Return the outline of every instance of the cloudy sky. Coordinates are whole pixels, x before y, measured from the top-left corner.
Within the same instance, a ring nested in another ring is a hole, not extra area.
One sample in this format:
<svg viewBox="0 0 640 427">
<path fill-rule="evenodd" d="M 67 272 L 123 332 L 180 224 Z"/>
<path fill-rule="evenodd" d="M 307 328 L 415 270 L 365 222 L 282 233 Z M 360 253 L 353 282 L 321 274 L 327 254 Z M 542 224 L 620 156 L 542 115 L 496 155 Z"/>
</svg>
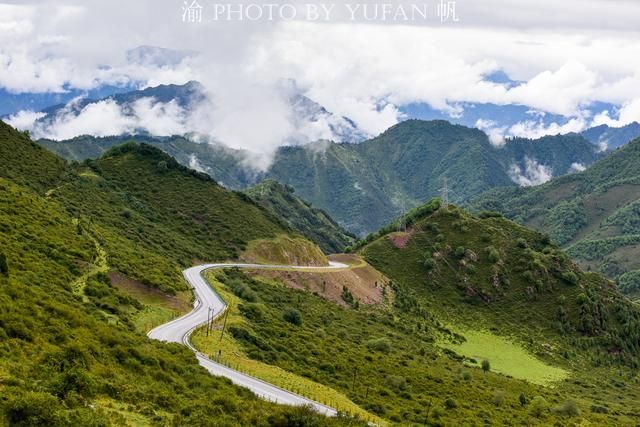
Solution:
<svg viewBox="0 0 640 427">
<path fill-rule="evenodd" d="M 408 103 L 425 103 L 456 116 L 465 102 L 524 105 L 535 111 L 561 115 L 567 120 L 556 124 L 522 123 L 507 132 L 527 136 L 580 130 L 595 124 L 621 125 L 640 119 L 640 2 L 632 0 L 456 0 L 456 20 L 436 16 L 439 1 L 320 3 L 301 2 L 227 3 L 199 0 L 202 22 L 185 22 L 184 10 L 193 0 L 23 1 L 0 4 L 0 86 L 10 92 L 59 92 L 74 88 L 86 90 L 105 84 L 147 86 L 196 80 L 202 82 L 215 101 L 209 116 L 184 120 L 173 105 L 141 105 L 150 127 L 166 116 L 181 126 L 168 125 L 165 133 L 191 126 L 233 146 L 253 148 L 280 144 L 292 130 L 290 106 L 278 93 L 284 79 L 294 79 L 304 93 L 334 113 L 352 118 L 367 134 L 376 135 L 403 118 L 399 108 Z M 145 45 L 199 53 L 158 63 L 131 60 L 126 51 Z M 80 127 L 69 132 L 103 134 L 121 129 L 117 116 L 107 122 L 112 106 L 103 105 L 83 123 L 92 123 L 88 129 Z M 486 76 L 501 69 L 520 85 L 497 84 L 487 80 Z M 32 122 L 36 112 L 25 111 L 13 117 L 20 123 Z M 594 112 L 587 108 L 597 101 L 612 104 L 616 107 Z M 505 134 L 492 123 L 477 123 L 489 133 Z M 428 10 L 426 18 L 411 11 Z M 229 15 L 228 10 L 244 11 Z"/>
</svg>

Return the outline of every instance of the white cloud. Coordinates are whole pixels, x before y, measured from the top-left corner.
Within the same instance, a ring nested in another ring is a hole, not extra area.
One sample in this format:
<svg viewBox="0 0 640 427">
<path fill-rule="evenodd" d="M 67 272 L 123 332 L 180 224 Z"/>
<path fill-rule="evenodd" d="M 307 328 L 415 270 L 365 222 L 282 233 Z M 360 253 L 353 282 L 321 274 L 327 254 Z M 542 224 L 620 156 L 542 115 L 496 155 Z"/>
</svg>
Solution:
<svg viewBox="0 0 640 427">
<path fill-rule="evenodd" d="M 475 124 L 477 128 L 484 131 L 487 135 L 491 144 L 497 147 L 503 146 L 506 142 L 505 137 L 505 133 L 507 128 L 503 126 L 499 126 L 496 122 L 492 120 L 478 119 Z"/>
<path fill-rule="evenodd" d="M 516 183 L 521 186 L 533 186 L 542 184 L 548 181 L 553 177 L 552 172 L 550 167 L 540 164 L 534 159 L 527 157 L 524 158 L 525 164 L 524 169 L 520 166 L 516 164 L 512 165 L 509 171 L 510 178 Z"/>
<path fill-rule="evenodd" d="M 618 118 L 616 119 L 611 117 L 609 111 L 605 110 L 595 116 L 591 125 L 596 126 L 604 124 L 614 127 L 619 127 L 624 126 L 633 122 L 640 122 L 640 98 L 637 98 L 625 103 L 615 114 Z"/>
<path fill-rule="evenodd" d="M 208 167 L 204 167 L 201 163 L 200 161 L 195 154 L 191 154 L 189 157 L 189 168 L 190 168 L 199 172 L 208 173 L 209 169 Z"/>
<path fill-rule="evenodd" d="M 45 116 L 45 113 L 40 112 L 36 112 L 29 110 L 22 110 L 8 117 L 5 121 L 9 124 L 17 129 L 22 130 L 31 130 L 35 122 L 40 118 Z"/>
<path fill-rule="evenodd" d="M 509 127 L 505 134 L 511 137 L 518 137 L 534 139 L 540 138 L 546 135 L 550 135 L 565 134 L 573 132 L 581 132 L 587 128 L 587 121 L 579 116 L 578 118 L 574 118 L 563 124 L 560 124 L 553 122 L 547 125 L 540 121 L 529 121 L 519 122 Z"/>
<path fill-rule="evenodd" d="M 571 173 L 580 172 L 586 170 L 586 166 L 584 164 L 577 162 L 575 162 L 571 164 L 569 172 Z"/>
<path fill-rule="evenodd" d="M 503 129 L 496 125 L 485 128 L 493 144 L 501 144 L 504 137 L 516 135 L 530 137 L 581 130 L 587 119 L 583 110 L 591 102 L 598 100 L 621 105 L 619 116 L 612 112 L 598 116 L 593 122 L 622 123 L 639 119 L 640 101 L 640 56 L 632 53 L 640 50 L 637 22 L 640 11 L 640 3 L 618 0 L 593 0 L 586 8 L 583 1 L 522 0 L 516 3 L 499 0 L 457 0 L 461 21 L 458 25 L 399 25 L 335 22 L 321 23 L 301 22 L 253 23 L 205 22 L 192 26 L 181 21 L 181 2 L 69 0 L 62 3 L 53 0 L 31 1 L 18 5 L 0 5 L 0 86 L 12 91 L 63 91 L 68 87 L 87 89 L 102 84 L 139 83 L 143 86 L 200 80 L 215 97 L 208 112 L 204 108 L 188 118 L 174 105 L 141 104 L 132 118 L 107 103 L 83 112 L 84 124 L 68 116 L 56 123 L 56 136 L 94 131 L 98 134 L 139 127 L 164 134 L 191 129 L 236 148 L 248 148 L 268 158 L 279 144 L 300 133 L 312 139 L 329 137 L 329 124 L 321 120 L 299 126 L 291 122 L 291 110 L 274 87 L 282 77 L 297 79 L 309 96 L 336 114 L 350 117 L 369 134 L 377 134 L 403 118 L 396 106 L 411 102 L 425 102 L 454 116 L 461 115 L 463 102 L 527 105 L 534 109 L 564 115 L 571 119 L 567 124 L 544 125 L 534 120 Z M 127 60 L 125 52 L 140 45 L 162 46 L 174 49 L 202 52 L 200 56 L 177 56 L 165 66 L 153 54 L 151 60 Z M 484 75 L 500 68 L 524 84 L 514 87 L 484 81 Z M 100 122 L 99 115 L 114 119 L 113 123 Z"/>
</svg>

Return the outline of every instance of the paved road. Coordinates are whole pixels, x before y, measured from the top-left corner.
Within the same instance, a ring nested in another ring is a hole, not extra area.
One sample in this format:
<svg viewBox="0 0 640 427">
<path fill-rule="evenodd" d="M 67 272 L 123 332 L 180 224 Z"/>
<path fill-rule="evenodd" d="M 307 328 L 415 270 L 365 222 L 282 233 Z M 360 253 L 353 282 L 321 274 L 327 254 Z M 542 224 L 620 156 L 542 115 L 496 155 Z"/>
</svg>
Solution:
<svg viewBox="0 0 640 427">
<path fill-rule="evenodd" d="M 190 335 L 197 327 L 206 323 L 211 309 L 214 318 L 225 312 L 226 304 L 205 280 L 202 274 L 205 270 L 215 268 L 239 268 L 262 269 L 284 268 L 288 270 L 297 270 L 301 271 L 322 269 L 337 270 L 347 268 L 347 265 L 331 261 L 328 267 L 309 267 L 282 265 L 273 265 L 230 263 L 206 264 L 190 268 L 183 271 L 183 275 L 194 289 L 196 297 L 194 309 L 188 314 L 152 329 L 148 334 L 150 338 L 168 342 L 174 342 L 186 345 L 194 351 L 200 364 L 214 375 L 227 377 L 234 383 L 249 389 L 261 398 L 279 403 L 293 405 L 309 405 L 322 414 L 332 416 L 336 415 L 336 410 L 332 408 L 280 388 L 274 385 L 226 367 L 209 359 L 195 349 L 190 342 Z"/>
</svg>

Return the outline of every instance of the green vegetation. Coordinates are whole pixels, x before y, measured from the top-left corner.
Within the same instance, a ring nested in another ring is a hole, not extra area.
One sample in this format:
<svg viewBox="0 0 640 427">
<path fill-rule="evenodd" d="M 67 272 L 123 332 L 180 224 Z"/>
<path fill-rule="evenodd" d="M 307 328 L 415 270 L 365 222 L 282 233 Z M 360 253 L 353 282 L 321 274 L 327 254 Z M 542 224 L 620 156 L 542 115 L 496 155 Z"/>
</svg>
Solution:
<svg viewBox="0 0 640 427">
<path fill-rule="evenodd" d="M 323 210 L 315 208 L 309 203 L 297 197 L 292 187 L 281 184 L 274 180 L 268 179 L 245 191 L 256 203 L 271 211 L 277 216 L 285 219 L 291 227 L 310 240 L 316 242 L 325 253 L 339 253 L 355 241 L 355 236 L 343 229 Z"/>
<path fill-rule="evenodd" d="M 481 361 L 480 366 L 485 372 L 489 370 L 529 381 L 529 382 L 542 385 L 552 385 L 563 380 L 568 377 L 568 371 L 552 366 L 537 359 L 521 346 L 487 331 L 465 331 L 461 334 L 465 340 L 459 343 L 443 342 L 442 345 L 471 360 Z"/>
<path fill-rule="evenodd" d="M 556 242 L 566 248 L 567 252 L 585 269 L 598 271 L 616 280 L 622 291 L 633 297 L 640 295 L 633 279 L 640 270 L 640 139 L 636 139 L 596 163 L 586 171 L 558 178 L 538 187 L 514 189 L 499 189 L 488 192 L 472 203 L 472 208 L 477 211 L 488 209 L 498 211 L 523 224 L 547 233 Z"/>
<path fill-rule="evenodd" d="M 244 194 L 230 192 L 219 186 L 207 176 L 185 168 L 159 150 L 149 146 L 130 143 L 115 148 L 100 159 L 78 166 L 78 173 L 69 178 L 68 182 L 51 193 L 50 197 L 62 203 L 73 217 L 79 218 L 80 224 L 98 239 L 108 253 L 110 265 L 125 275 L 149 285 L 172 293 L 185 288 L 180 271 L 197 260 L 221 260 L 237 258 L 251 240 L 279 235 L 286 232 L 286 226 L 257 206 Z M 167 166 L 158 169 L 157 164 L 162 162 Z"/>
<path fill-rule="evenodd" d="M 268 264 L 296 265 L 307 266 L 325 266 L 329 264 L 327 258 L 317 245 L 303 238 L 297 237 L 291 237 L 285 234 L 281 234 L 276 237 L 269 239 L 257 239 L 251 241 L 241 255 L 242 259 L 250 262 Z"/>
<path fill-rule="evenodd" d="M 307 410 L 274 405 L 260 400 L 248 391 L 235 387 L 227 380 L 212 376 L 198 364 L 191 351 L 182 346 L 151 341 L 135 327 L 137 316 L 145 309 L 144 304 L 117 288 L 102 268 L 127 268 L 127 254 L 137 253 L 153 262 L 175 266 L 190 262 L 186 250 L 176 258 L 168 255 L 174 250 L 180 253 L 180 243 L 191 235 L 169 229 L 192 220 L 197 215 L 210 220 L 209 196 L 231 204 L 230 227 L 243 225 L 252 230 L 235 234 L 231 251 L 246 244 L 241 238 L 266 237 L 281 230 L 268 216 L 241 196 L 230 193 L 177 167 L 167 160 L 167 169 L 159 179 L 154 154 L 130 147 L 93 164 L 90 172 L 85 166 L 75 170 L 27 140 L 25 136 L 0 122 L 0 251 L 9 261 L 9 274 L 0 275 L 0 424 L 62 426 L 77 425 L 203 425 L 214 419 L 217 425 L 343 425 L 351 422 L 345 419 L 328 420 Z M 224 231 L 210 229 L 209 240 L 228 238 Z M 147 281 L 143 264 L 132 264 L 131 270 Z M 191 208 L 177 194 L 187 190 L 193 201 Z M 217 243 L 208 242 L 210 255 L 223 253 Z M 137 231 L 138 245 L 129 234 L 139 226 L 148 228 Z M 153 245 L 143 237 L 145 233 L 158 240 Z M 173 272 L 162 280 L 179 280 Z M 125 208 L 131 212 L 130 218 L 119 215 Z M 119 163 L 132 169 L 118 172 Z M 185 286 L 178 282 L 171 285 L 171 290 Z M 199 252 L 198 241 L 194 239 L 191 243 Z M 223 222 L 223 212 L 219 211 L 218 221 Z"/>
<path fill-rule="evenodd" d="M 346 229 L 360 236 L 376 231 L 403 213 L 405 208 L 416 206 L 439 193 L 447 177 L 456 202 L 466 201 L 489 189 L 500 186 L 516 186 L 509 175 L 514 165 L 522 167 L 528 157 L 550 167 L 555 177 L 567 173 L 575 161 L 588 166 L 597 159 L 596 147 L 581 136 L 573 134 L 544 137 L 535 141 L 515 139 L 504 147 L 494 147 L 483 132 L 443 121 L 407 120 L 392 127 L 377 137 L 359 144 L 347 144 L 320 142 L 306 146 L 283 147 L 277 151 L 274 162 L 266 172 L 247 171 L 245 165 L 250 163 L 247 152 L 229 150 L 219 145 L 194 143 L 182 138 L 140 138 L 173 156 L 182 164 L 196 166 L 230 188 L 245 188 L 269 177 L 295 189 L 296 194 L 326 212 Z M 311 214 L 296 202 L 292 202 L 281 189 L 272 189 L 274 197 L 264 201 L 266 206 L 271 206 L 304 235 L 319 243 L 324 250 L 336 238 L 347 244 L 346 240 L 317 212 Z M 102 138 L 81 137 L 65 142 L 40 141 L 47 147 L 67 158 L 79 160 L 98 156 L 124 138 Z M 320 217 L 321 227 L 317 230 L 309 227 L 307 220 L 315 222 Z M 324 231 L 332 231 L 330 237 Z"/>
<path fill-rule="evenodd" d="M 534 355 L 536 344 L 521 345 L 488 332 L 481 333 L 465 332 L 464 337 L 442 326 L 435 310 L 405 311 L 398 307 L 387 309 L 378 306 L 343 308 L 310 293 L 285 287 L 276 281 L 252 278 L 238 270 L 209 271 L 208 279 L 231 305 L 231 314 L 226 322 L 228 332 L 220 342 L 221 319 L 208 337 L 200 330 L 193 339 L 198 348 L 215 357 L 219 355 L 224 363 L 281 385 L 326 402 L 338 399 L 334 393 L 339 393 L 341 405 L 357 404 L 362 412 L 349 407 L 366 419 L 373 413 L 393 423 L 461 424 L 474 417 L 496 424 L 503 422 L 526 423 L 534 413 L 547 423 L 561 423 L 577 409 L 581 416 L 598 425 L 632 425 L 639 385 L 635 380 L 626 382 L 626 390 L 631 394 L 622 401 L 617 401 L 618 388 L 599 376 L 612 370 L 585 369 L 580 363 L 568 363 L 564 356 Z M 586 410 L 592 405 L 602 406 L 606 395 L 606 403 L 616 414 Z M 285 319 L 293 309 L 302 314 L 302 324 L 291 323 Z M 531 404 L 528 396 L 540 396 L 546 404 L 538 413 L 537 403 Z M 482 360 L 490 360 L 491 367 L 481 374 Z M 243 296 L 233 296 L 240 283 L 244 284 Z M 541 383 L 553 382 L 553 388 L 536 385 L 536 378 Z M 564 370 L 572 369 L 572 381 L 566 380 Z M 470 351 L 450 350 L 459 344 Z M 558 338 L 559 334 L 549 332 L 549 338 Z M 546 339 L 540 348 L 546 348 L 550 340 Z M 519 368 L 523 376 L 513 375 Z M 536 246 L 527 238 L 529 246 Z"/>
</svg>

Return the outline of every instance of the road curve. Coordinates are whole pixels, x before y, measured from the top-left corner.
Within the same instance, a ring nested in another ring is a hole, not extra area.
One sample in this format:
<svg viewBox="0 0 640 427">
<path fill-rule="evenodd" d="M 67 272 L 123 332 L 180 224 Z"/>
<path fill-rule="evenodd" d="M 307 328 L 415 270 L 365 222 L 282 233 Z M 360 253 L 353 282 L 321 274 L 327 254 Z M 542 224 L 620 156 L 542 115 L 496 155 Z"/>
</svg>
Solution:
<svg viewBox="0 0 640 427">
<path fill-rule="evenodd" d="M 214 375 L 227 377 L 235 384 L 249 389 L 261 398 L 283 404 L 294 405 L 308 405 L 318 412 L 330 416 L 335 416 L 337 413 L 335 409 L 327 406 L 251 376 L 242 373 L 215 362 L 196 350 L 190 342 L 190 335 L 197 327 L 207 323 L 210 309 L 213 313 L 213 318 L 217 317 L 225 311 L 226 304 L 207 282 L 202 275 L 206 269 L 221 268 L 277 269 L 284 268 L 288 270 L 311 271 L 320 269 L 331 270 L 337 270 L 347 268 L 345 264 L 330 261 L 330 266 L 322 267 L 292 266 L 288 265 L 273 265 L 238 263 L 225 263 L 205 264 L 189 268 L 183 271 L 184 277 L 194 289 L 196 298 L 194 308 L 190 313 L 157 327 L 147 333 L 150 338 L 162 341 L 179 343 L 185 345 L 194 351 L 200 364 Z"/>
</svg>

